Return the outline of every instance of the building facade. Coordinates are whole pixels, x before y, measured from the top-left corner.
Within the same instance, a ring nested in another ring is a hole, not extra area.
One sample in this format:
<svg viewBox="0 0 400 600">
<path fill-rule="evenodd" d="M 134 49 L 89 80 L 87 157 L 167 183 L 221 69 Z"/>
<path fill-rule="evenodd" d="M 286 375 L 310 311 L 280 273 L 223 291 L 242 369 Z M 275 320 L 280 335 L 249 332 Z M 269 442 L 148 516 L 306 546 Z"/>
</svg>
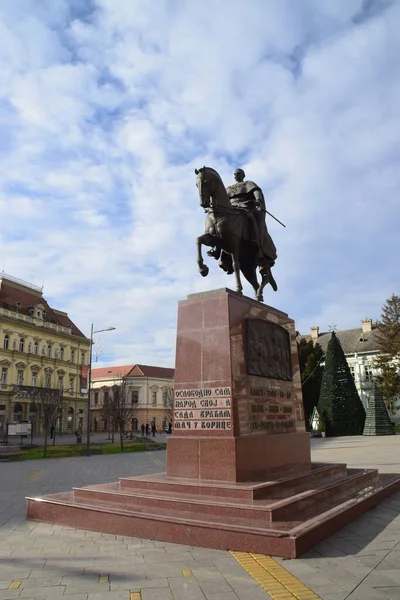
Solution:
<svg viewBox="0 0 400 600">
<path fill-rule="evenodd" d="M 59 397 L 59 407 L 54 424 L 57 432 L 85 431 L 87 418 L 87 376 L 90 342 L 69 318 L 67 313 L 50 307 L 44 297 L 42 288 L 26 283 L 1 272 L 0 277 L 0 435 L 5 435 L 8 424 L 26 421 L 31 422 L 34 433 L 42 433 L 41 397 L 45 393 Z"/>
<path fill-rule="evenodd" d="M 92 431 L 109 431 L 111 427 L 104 408 L 107 404 L 107 396 L 110 392 L 110 388 L 114 385 L 120 385 L 123 381 L 127 384 L 132 411 L 132 418 L 131 427 L 133 431 L 140 431 L 142 424 L 151 426 L 155 424 L 157 431 L 162 431 L 168 428 L 169 423 L 172 422 L 172 406 L 174 369 L 136 364 L 138 365 L 118 366 L 92 369 L 91 412 Z"/>
<path fill-rule="evenodd" d="M 366 318 L 361 321 L 361 327 L 352 329 L 334 331 L 341 344 L 358 392 L 365 409 L 367 408 L 369 399 L 372 393 L 373 380 L 379 373 L 374 364 L 375 359 L 379 351 L 377 341 L 377 329 L 375 324 L 370 318 Z M 331 332 L 320 332 L 318 326 L 312 326 L 310 335 L 299 336 L 307 340 L 311 340 L 315 343 L 319 343 L 325 355 L 331 335 Z M 400 411 L 396 415 L 392 415 L 392 419 L 396 421 L 400 420 Z"/>
</svg>

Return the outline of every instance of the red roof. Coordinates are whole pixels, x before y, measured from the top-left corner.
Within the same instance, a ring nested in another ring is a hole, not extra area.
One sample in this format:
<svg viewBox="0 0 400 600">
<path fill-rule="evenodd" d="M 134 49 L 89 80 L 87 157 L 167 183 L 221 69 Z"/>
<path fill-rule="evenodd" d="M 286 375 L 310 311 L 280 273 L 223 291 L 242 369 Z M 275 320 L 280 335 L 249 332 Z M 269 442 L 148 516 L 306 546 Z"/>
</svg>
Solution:
<svg viewBox="0 0 400 600">
<path fill-rule="evenodd" d="M 147 377 L 152 378 L 173 379 L 174 375 L 174 369 L 170 368 L 135 364 L 137 365 L 113 366 L 92 369 L 92 379 L 115 378 L 128 376 L 133 377 Z"/>
<path fill-rule="evenodd" d="M 65 327 L 71 327 L 71 331 L 72 335 L 85 338 L 86 337 L 70 319 L 67 314 L 59 314 L 53 310 L 42 295 L 41 291 L 30 290 L 29 288 L 17 287 L 8 282 L 6 276 L 0 276 L 1 281 L 0 290 L 0 307 L 17 313 L 17 305 L 19 314 L 30 315 L 28 308 L 40 304 L 44 305 L 45 315 L 44 321 Z"/>
<path fill-rule="evenodd" d="M 170 368 L 153 366 L 143 365 L 138 364 L 133 366 L 132 371 L 128 373 L 129 376 L 134 377 L 144 377 L 142 376 L 153 378 L 174 378 L 174 369 Z"/>
<path fill-rule="evenodd" d="M 92 368 L 92 379 L 111 378 L 115 378 L 122 377 L 126 376 L 129 372 L 135 365 L 116 366 L 97 368 Z"/>
</svg>

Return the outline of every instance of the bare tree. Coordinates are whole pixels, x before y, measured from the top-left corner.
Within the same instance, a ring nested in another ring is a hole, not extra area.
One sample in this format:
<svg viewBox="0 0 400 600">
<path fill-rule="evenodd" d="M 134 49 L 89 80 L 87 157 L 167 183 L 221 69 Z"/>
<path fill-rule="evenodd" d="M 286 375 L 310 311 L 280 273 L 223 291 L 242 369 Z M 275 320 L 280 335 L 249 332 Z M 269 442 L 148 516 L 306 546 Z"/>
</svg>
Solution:
<svg viewBox="0 0 400 600">
<path fill-rule="evenodd" d="M 110 388 L 106 386 L 103 390 L 103 401 L 100 413 L 104 423 L 108 424 L 107 425 L 108 432 L 112 437 L 112 443 L 114 443 L 114 436 L 115 428 L 113 410 L 113 405 L 112 398 L 110 395 Z"/>
<path fill-rule="evenodd" d="M 133 403 L 131 391 L 126 381 L 122 378 L 122 384 L 112 386 L 111 391 L 111 400 L 113 419 L 115 426 L 119 429 L 121 453 L 123 450 L 124 446 L 123 441 L 124 435 L 127 425 L 132 423 L 132 420 L 135 413 L 136 405 Z"/>
</svg>

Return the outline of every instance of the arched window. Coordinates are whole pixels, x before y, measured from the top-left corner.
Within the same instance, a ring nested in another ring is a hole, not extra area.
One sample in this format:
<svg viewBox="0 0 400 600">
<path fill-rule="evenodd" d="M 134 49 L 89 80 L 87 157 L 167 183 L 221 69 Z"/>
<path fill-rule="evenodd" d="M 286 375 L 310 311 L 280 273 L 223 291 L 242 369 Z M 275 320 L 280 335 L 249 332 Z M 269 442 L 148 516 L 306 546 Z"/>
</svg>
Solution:
<svg viewBox="0 0 400 600">
<path fill-rule="evenodd" d="M 34 343 L 34 354 L 37 355 L 38 355 L 38 343 L 36 340 Z"/>
<path fill-rule="evenodd" d="M 9 336 L 7 333 L 4 337 L 4 346 L 3 344 L 4 349 L 8 349 L 9 347 Z"/>
<path fill-rule="evenodd" d="M 20 338 L 19 345 L 19 350 L 20 352 L 24 352 L 24 339 L 22 338 Z"/>
<path fill-rule="evenodd" d="M 48 344 L 47 349 L 47 355 L 50 359 L 51 357 L 51 344 Z"/>
<path fill-rule="evenodd" d="M 85 357 L 85 353 L 83 352 L 81 352 L 81 364 L 84 365 Z"/>
</svg>

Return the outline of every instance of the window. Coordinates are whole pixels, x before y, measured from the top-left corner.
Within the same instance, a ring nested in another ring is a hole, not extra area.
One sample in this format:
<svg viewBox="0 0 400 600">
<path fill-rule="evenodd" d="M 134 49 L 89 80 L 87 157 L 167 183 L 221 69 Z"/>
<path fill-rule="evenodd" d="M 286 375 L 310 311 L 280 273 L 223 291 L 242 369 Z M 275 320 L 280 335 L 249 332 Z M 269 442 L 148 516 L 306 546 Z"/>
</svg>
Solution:
<svg viewBox="0 0 400 600">
<path fill-rule="evenodd" d="M 70 359 L 72 363 L 73 363 L 75 359 L 75 355 L 74 350 L 71 349 L 71 357 Z"/>
<path fill-rule="evenodd" d="M 74 392 L 74 378 L 75 377 L 71 376 L 69 378 L 69 392 L 72 393 Z"/>
<path fill-rule="evenodd" d="M 168 403 L 168 391 L 164 390 L 163 391 L 162 396 L 163 402 L 163 406 L 166 407 Z"/>
<path fill-rule="evenodd" d="M 17 372 L 17 385 L 23 385 L 23 381 L 24 371 L 21 369 L 20 368 Z"/>
<path fill-rule="evenodd" d="M 3 344 L 4 349 L 8 349 L 9 347 L 9 336 L 7 333 L 4 337 L 4 346 Z"/>
<path fill-rule="evenodd" d="M 152 391 L 151 394 L 151 403 L 152 405 L 156 405 L 157 403 L 157 393 L 156 391 Z"/>
<path fill-rule="evenodd" d="M 38 355 L 38 343 L 36 340 L 34 343 L 34 354 L 37 355 Z"/>
<path fill-rule="evenodd" d="M 37 372 L 33 372 L 32 375 L 32 386 L 35 387 L 36 387 L 37 381 Z"/>
<path fill-rule="evenodd" d="M 60 360 L 64 360 L 64 349 L 65 348 L 61 347 L 59 352 L 60 354 Z"/>
<path fill-rule="evenodd" d="M 47 355 L 50 359 L 51 357 L 51 344 L 48 344 L 47 349 Z"/>
<path fill-rule="evenodd" d="M 98 406 L 99 397 L 99 393 L 97 392 L 95 392 L 94 397 L 94 402 L 95 406 Z"/>
<path fill-rule="evenodd" d="M 19 342 L 19 350 L 20 352 L 24 352 L 24 340 L 22 337 Z"/>
<path fill-rule="evenodd" d="M 350 372 L 354 380 L 355 378 L 355 367 L 353 366 L 348 367 L 350 368 Z"/>
<path fill-rule="evenodd" d="M 365 380 L 370 381 L 372 381 L 373 377 L 372 369 L 371 366 L 367 365 L 365 367 Z"/>
<path fill-rule="evenodd" d="M 131 405 L 138 404 L 139 400 L 139 390 L 133 390 L 131 393 Z"/>
<path fill-rule="evenodd" d="M 61 391 L 63 391 L 63 385 L 64 377 L 63 375 L 59 375 L 58 378 L 58 389 Z"/>
<path fill-rule="evenodd" d="M 51 372 L 49 371 L 47 371 L 45 375 L 45 387 L 47 388 L 51 388 Z"/>
<path fill-rule="evenodd" d="M 1 384 L 3 384 L 3 385 L 7 383 L 7 378 L 8 368 L 4 367 L 3 367 L 1 371 Z"/>
<path fill-rule="evenodd" d="M 85 354 L 83 351 L 81 354 L 81 363 L 83 366 L 85 359 Z"/>
<path fill-rule="evenodd" d="M 104 404 L 108 404 L 109 398 L 109 393 L 108 391 L 104 391 Z"/>
</svg>

